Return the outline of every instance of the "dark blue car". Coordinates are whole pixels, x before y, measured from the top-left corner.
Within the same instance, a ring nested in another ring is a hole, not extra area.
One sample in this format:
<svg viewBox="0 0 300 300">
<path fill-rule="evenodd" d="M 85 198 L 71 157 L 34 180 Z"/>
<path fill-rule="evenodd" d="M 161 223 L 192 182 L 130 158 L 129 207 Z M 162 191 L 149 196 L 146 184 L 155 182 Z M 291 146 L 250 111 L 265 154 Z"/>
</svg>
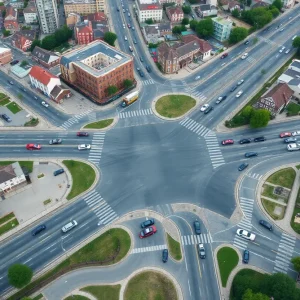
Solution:
<svg viewBox="0 0 300 300">
<path fill-rule="evenodd" d="M 42 224 L 43 225 L 40 225 L 33 230 L 32 232 L 32 236 L 34 236 L 38 234 L 44 230 L 46 229 L 46 225 Z"/>
<path fill-rule="evenodd" d="M 243 262 L 247 264 L 249 262 L 250 254 L 248 250 L 244 250 L 243 257 Z"/>
</svg>

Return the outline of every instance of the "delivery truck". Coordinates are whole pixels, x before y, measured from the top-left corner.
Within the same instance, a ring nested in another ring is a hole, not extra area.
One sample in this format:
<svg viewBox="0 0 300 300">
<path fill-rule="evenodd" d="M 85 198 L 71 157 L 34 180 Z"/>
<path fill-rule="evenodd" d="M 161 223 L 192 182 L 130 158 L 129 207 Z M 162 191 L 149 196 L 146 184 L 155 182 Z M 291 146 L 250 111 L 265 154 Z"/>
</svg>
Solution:
<svg viewBox="0 0 300 300">
<path fill-rule="evenodd" d="M 124 107 L 128 106 L 134 102 L 138 99 L 139 93 L 140 92 L 137 91 L 133 92 L 129 94 L 124 98 L 123 99 L 121 106 Z"/>
</svg>

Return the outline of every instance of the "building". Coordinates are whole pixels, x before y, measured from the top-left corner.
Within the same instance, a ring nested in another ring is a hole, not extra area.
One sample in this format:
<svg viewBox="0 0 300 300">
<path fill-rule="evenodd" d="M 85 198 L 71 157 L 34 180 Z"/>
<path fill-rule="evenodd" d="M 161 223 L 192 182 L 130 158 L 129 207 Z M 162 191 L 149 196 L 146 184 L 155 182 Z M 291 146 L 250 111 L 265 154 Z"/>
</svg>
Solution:
<svg viewBox="0 0 300 300">
<path fill-rule="evenodd" d="M 113 85 L 117 87 L 120 91 L 124 90 L 124 80 L 128 79 L 135 82 L 134 75 L 134 70 L 133 57 L 102 41 L 98 40 L 80 48 L 72 51 L 63 55 L 60 61 L 61 77 L 65 82 L 71 85 L 87 96 L 93 101 L 100 104 L 105 104 L 112 100 L 112 96 L 108 95 L 107 90 L 108 87 Z"/>
<path fill-rule="evenodd" d="M 30 48 L 32 43 L 36 37 L 36 31 L 34 30 L 22 30 L 15 33 L 12 38 L 11 41 L 12 46 L 17 48 L 25 52 L 26 50 L 27 52 Z"/>
<path fill-rule="evenodd" d="M 293 93 L 293 97 L 298 98 L 296 99 L 300 100 L 300 79 L 295 79 L 291 80 L 288 84 L 289 88 L 293 90 L 294 94 Z"/>
<path fill-rule="evenodd" d="M 12 61 L 12 52 L 10 48 L 0 48 L 0 65 L 3 65 L 8 63 Z"/>
<path fill-rule="evenodd" d="M 166 13 L 168 17 L 171 22 L 175 22 L 178 23 L 182 21 L 184 17 L 184 13 L 182 9 L 183 8 L 177 7 L 167 7 L 166 9 Z"/>
<path fill-rule="evenodd" d="M 230 1 L 228 5 L 228 11 L 232 12 L 233 11 L 236 9 L 240 11 L 241 10 L 241 6 L 240 2 L 236 1 Z"/>
<path fill-rule="evenodd" d="M 162 40 L 163 41 L 165 36 L 168 35 L 172 34 L 171 23 L 169 22 L 165 23 L 162 23 L 154 25 L 145 26 L 141 28 L 143 34 L 144 40 L 145 38 L 146 43 L 151 43 L 155 44 Z"/>
<path fill-rule="evenodd" d="M 233 22 L 229 18 L 215 17 L 216 18 L 212 18 L 214 29 L 213 37 L 219 41 L 222 42 L 228 39 L 229 38 L 232 27 Z"/>
<path fill-rule="evenodd" d="M 289 84 L 290 81 L 294 79 L 300 79 L 300 60 L 294 59 L 285 72 L 278 78 L 277 82 L 280 83 L 285 83 Z"/>
<path fill-rule="evenodd" d="M 172 46 L 165 42 L 161 43 L 158 47 L 158 61 L 162 67 L 163 73 L 171 74 L 177 72 L 182 68 L 186 67 L 186 66 L 196 60 L 200 59 L 204 61 L 208 60 L 210 58 L 212 49 L 208 42 L 200 39 L 194 35 L 186 35 L 188 36 L 183 36 L 181 41 L 173 45 Z"/>
<path fill-rule="evenodd" d="M 217 7 L 214 6 L 209 4 L 201 4 L 203 5 L 199 5 L 195 10 L 198 16 L 202 18 L 212 16 L 217 16 Z"/>
<path fill-rule="evenodd" d="M 137 3 L 138 5 L 136 6 L 138 19 L 140 23 L 144 22 L 149 19 L 151 19 L 157 22 L 161 21 L 162 20 L 163 10 L 162 6 L 158 2 L 154 2 L 150 4 L 141 4 L 138 0 Z"/>
<path fill-rule="evenodd" d="M 18 13 L 17 9 L 16 9 L 10 5 L 8 5 L 6 11 L 6 13 L 4 21 L 4 25 L 5 29 L 11 31 L 9 32 L 13 33 L 19 30 L 18 17 Z"/>
<path fill-rule="evenodd" d="M 51 99 L 58 103 L 60 103 L 64 100 L 62 99 L 69 98 L 71 95 L 71 91 L 69 89 L 62 86 L 60 86 L 56 85 L 53 89 L 50 94 Z"/>
<path fill-rule="evenodd" d="M 106 13 L 107 10 L 106 5 L 106 1 L 104 0 L 65 0 L 64 2 L 64 6 L 65 14 L 67 15 L 71 13 L 76 13 L 84 16 L 98 12 L 102 12 Z"/>
<path fill-rule="evenodd" d="M 36 2 L 36 6 L 39 20 L 41 29 L 44 34 L 51 34 L 55 32 L 58 28 L 59 26 L 59 22 L 57 5 L 57 1 L 55 0 L 35 0 Z"/>
<path fill-rule="evenodd" d="M 288 9 L 293 7 L 295 4 L 295 0 L 285 0 L 281 1 L 283 2 L 283 8 L 284 8 Z"/>
<path fill-rule="evenodd" d="M 9 3 L 9 5 L 15 8 L 16 9 L 23 9 L 24 7 L 24 1 L 17 1 L 11 0 Z"/>
<path fill-rule="evenodd" d="M 167 3 L 175 3 L 176 6 L 181 6 L 186 2 L 183 0 L 159 0 L 159 2 L 161 5 Z M 149 0 L 145 0 L 147 1 Z"/>
<path fill-rule="evenodd" d="M 286 83 L 279 83 L 273 88 L 265 93 L 260 99 L 254 106 L 255 108 L 260 109 L 267 109 L 274 116 L 282 110 L 289 102 L 293 94 L 293 92 Z"/>
<path fill-rule="evenodd" d="M 58 56 L 54 53 L 41 48 L 37 46 L 36 45 L 32 52 L 31 57 L 34 60 L 46 68 L 50 68 L 55 66 L 59 64 L 60 57 Z"/>
<path fill-rule="evenodd" d="M 80 14 L 75 13 L 71 13 L 67 15 L 66 20 L 66 24 L 69 28 L 74 29 L 75 25 L 80 22 L 82 18 L 81 18 Z"/>
<path fill-rule="evenodd" d="M 14 190 L 19 186 L 26 182 L 26 178 L 18 162 L 16 162 L 9 165 L 4 166 L 0 166 L 0 192 L 1 194 L 10 192 L 10 191 Z"/>
<path fill-rule="evenodd" d="M 37 13 L 37 11 L 34 2 L 29 2 L 28 6 L 25 8 L 24 8 L 23 12 L 26 25 L 27 24 L 34 24 L 38 22 Z"/>
<path fill-rule="evenodd" d="M 269 5 L 268 3 L 261 1 L 259 1 L 257 2 L 251 6 L 251 8 L 266 7 L 270 6 Z"/>
</svg>

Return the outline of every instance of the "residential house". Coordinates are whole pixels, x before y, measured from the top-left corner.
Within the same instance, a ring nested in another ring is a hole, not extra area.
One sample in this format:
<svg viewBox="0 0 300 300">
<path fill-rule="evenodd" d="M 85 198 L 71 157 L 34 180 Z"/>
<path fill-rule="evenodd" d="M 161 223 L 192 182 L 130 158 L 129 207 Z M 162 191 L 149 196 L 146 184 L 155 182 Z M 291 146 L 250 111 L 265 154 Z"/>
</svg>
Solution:
<svg viewBox="0 0 300 300">
<path fill-rule="evenodd" d="M 6 13 L 4 21 L 4 25 L 5 29 L 11 31 L 9 32 L 13 33 L 19 30 L 18 17 L 18 13 L 17 9 L 16 9 L 10 5 L 9 4 L 6 8 Z"/>
<path fill-rule="evenodd" d="M 240 2 L 236 1 L 230 1 L 228 5 L 228 11 L 232 12 L 232 11 L 236 9 L 240 11 L 241 9 Z"/>
<path fill-rule="evenodd" d="M 293 7 L 295 4 L 295 0 L 285 0 L 281 1 L 283 2 L 283 8 L 284 8 L 288 9 Z"/>
<path fill-rule="evenodd" d="M 176 6 L 182 6 L 185 2 L 185 0 L 159 0 L 159 1 L 161 5 L 167 3 L 175 3 Z"/>
<path fill-rule="evenodd" d="M 285 72 L 278 78 L 277 82 L 280 83 L 285 83 L 289 84 L 290 81 L 294 79 L 300 79 L 300 60 L 294 59 Z"/>
<path fill-rule="evenodd" d="M 37 11 L 34 2 L 29 2 L 27 7 L 25 8 L 24 8 L 23 12 L 26 25 L 27 24 L 34 24 L 38 22 L 37 13 Z"/>
<path fill-rule="evenodd" d="M 159 22 L 158 27 L 160 34 L 161 37 L 165 37 L 164 36 L 172 34 L 172 30 L 171 23 L 169 22 L 163 22 L 165 23 L 160 23 Z"/>
<path fill-rule="evenodd" d="M 182 21 L 184 17 L 184 13 L 181 7 L 167 7 L 166 9 L 166 13 L 168 17 L 171 22 L 178 23 Z"/>
<path fill-rule="evenodd" d="M 12 61 L 12 52 L 10 48 L 0 48 L 0 65 L 3 65 L 8 63 Z"/>
<path fill-rule="evenodd" d="M 209 4 L 202 4 L 202 5 L 197 6 L 195 10 L 198 16 L 202 18 L 212 16 L 217 16 L 217 7 Z"/>
<path fill-rule="evenodd" d="M 251 8 L 266 7 L 270 6 L 269 5 L 268 3 L 262 1 L 258 1 L 252 5 Z"/>
<path fill-rule="evenodd" d="M 70 14 L 71 13 L 76 13 L 85 16 L 89 14 L 98 12 L 102 12 L 106 13 L 107 10 L 106 5 L 106 1 L 104 0 L 64 0 L 64 10 L 66 15 Z"/>
<path fill-rule="evenodd" d="M 154 25 L 152 25 L 148 26 L 142 27 L 142 31 L 144 38 L 147 43 L 151 43 L 155 44 L 158 43 L 160 36 L 160 32 L 158 26 Z"/>
<path fill-rule="evenodd" d="M 71 95 L 71 90 L 65 87 L 56 85 L 53 89 L 50 94 L 51 99 L 58 103 L 62 103 L 65 98 L 69 98 Z"/>
<path fill-rule="evenodd" d="M 214 28 L 213 37 L 219 41 L 222 42 L 228 39 L 229 38 L 232 27 L 233 22 L 232 21 L 229 17 L 224 17 L 226 18 L 220 17 L 214 17 L 216 18 L 212 18 Z"/>
<path fill-rule="evenodd" d="M 294 94 L 293 93 L 293 97 L 298 98 L 296 99 L 300 100 L 300 79 L 292 79 L 288 84 L 289 88 L 293 90 Z"/>
<path fill-rule="evenodd" d="M 59 64 L 60 57 L 58 56 L 54 53 L 46 50 L 37 46 L 35 46 L 32 52 L 31 58 L 46 68 L 50 68 L 55 66 Z"/>
<path fill-rule="evenodd" d="M 142 4 L 141 5 L 140 0 L 138 0 L 137 3 L 136 9 L 139 22 L 142 23 L 149 19 L 151 19 L 157 22 L 162 21 L 163 9 L 161 4 L 157 2 L 153 2 L 150 4 Z M 157 0 L 153 0 L 155 1 Z"/>
<path fill-rule="evenodd" d="M 22 30 L 15 33 L 12 38 L 11 41 L 12 46 L 17 48 L 25 52 L 26 50 L 27 52 L 30 48 L 32 43 L 36 37 L 36 31 L 34 30 Z"/>
<path fill-rule="evenodd" d="M 268 91 L 261 97 L 259 101 L 254 104 L 254 107 L 258 109 L 266 109 L 274 116 L 277 114 L 288 104 L 291 99 L 294 92 L 289 87 L 286 83 L 280 83 L 275 86 L 275 87 Z"/>
</svg>

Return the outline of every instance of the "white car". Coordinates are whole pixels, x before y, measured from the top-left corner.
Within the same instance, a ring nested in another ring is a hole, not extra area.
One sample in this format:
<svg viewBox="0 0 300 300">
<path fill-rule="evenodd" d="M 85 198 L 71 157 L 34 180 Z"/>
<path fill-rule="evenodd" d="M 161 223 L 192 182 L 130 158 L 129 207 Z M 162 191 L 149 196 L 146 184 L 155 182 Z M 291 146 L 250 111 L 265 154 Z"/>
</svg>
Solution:
<svg viewBox="0 0 300 300">
<path fill-rule="evenodd" d="M 290 151 L 295 151 L 300 150 L 300 145 L 295 143 L 292 143 L 287 145 L 287 150 Z"/>
<path fill-rule="evenodd" d="M 285 52 L 285 54 L 288 54 L 290 51 L 290 49 L 287 49 Z"/>
<path fill-rule="evenodd" d="M 282 53 L 284 51 L 285 47 L 283 46 L 279 51 L 279 53 Z"/>
<path fill-rule="evenodd" d="M 205 104 L 201 107 L 200 111 L 203 112 L 208 109 L 209 105 L 210 104 Z"/>
<path fill-rule="evenodd" d="M 242 79 L 236 84 L 239 85 L 240 85 L 244 83 L 244 79 Z"/>
<path fill-rule="evenodd" d="M 89 144 L 80 144 L 82 145 L 78 145 L 78 150 L 87 150 L 91 149 L 91 145 Z"/>
<path fill-rule="evenodd" d="M 239 236 L 248 240 L 254 241 L 256 236 L 254 236 L 256 235 L 252 233 L 242 229 L 238 229 L 236 233 Z"/>
<path fill-rule="evenodd" d="M 242 59 L 244 60 L 245 59 L 248 57 L 248 53 L 244 53 L 241 58 Z"/>
<path fill-rule="evenodd" d="M 62 227 L 62 231 L 65 233 L 67 232 L 78 225 L 77 221 L 75 220 L 74 220 L 70 222 L 69 223 Z"/>
<path fill-rule="evenodd" d="M 49 104 L 47 102 L 43 101 L 40 103 L 45 107 L 49 107 Z"/>
<path fill-rule="evenodd" d="M 243 93 L 242 89 L 241 91 L 239 91 L 236 95 L 237 98 L 239 98 Z"/>
<path fill-rule="evenodd" d="M 285 29 L 283 28 L 281 28 L 280 31 L 281 32 Z"/>
<path fill-rule="evenodd" d="M 202 76 L 197 76 L 196 75 L 195 80 L 199 80 L 201 77 Z"/>
<path fill-rule="evenodd" d="M 292 136 L 300 136 L 300 131 L 294 131 L 296 132 L 292 132 Z"/>
</svg>

